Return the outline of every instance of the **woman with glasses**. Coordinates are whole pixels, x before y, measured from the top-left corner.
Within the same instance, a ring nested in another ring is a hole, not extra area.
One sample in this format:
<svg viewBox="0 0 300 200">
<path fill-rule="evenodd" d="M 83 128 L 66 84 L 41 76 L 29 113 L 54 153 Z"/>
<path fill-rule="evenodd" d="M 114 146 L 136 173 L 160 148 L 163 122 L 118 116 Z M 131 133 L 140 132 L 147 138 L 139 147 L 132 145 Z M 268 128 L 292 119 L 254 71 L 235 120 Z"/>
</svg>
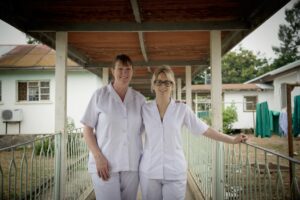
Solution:
<svg viewBox="0 0 300 200">
<path fill-rule="evenodd" d="M 81 121 L 84 125 L 84 137 L 90 151 L 88 166 L 88 170 L 91 175 L 95 193 L 96 199 L 103 200 L 132 200 L 136 199 L 139 180 L 138 172 L 138 168 L 142 150 L 142 144 L 141 135 L 142 127 L 141 108 L 145 101 L 144 96 L 132 89 L 128 87 L 133 74 L 133 69 L 131 59 L 126 55 L 117 55 L 114 61 L 111 71 L 114 78 L 113 82 L 95 91 L 89 103 L 85 113 Z"/>
<path fill-rule="evenodd" d="M 192 134 L 205 136 L 216 140 L 234 144 L 247 140 L 247 136 L 243 134 L 233 137 L 220 133 L 209 127 L 205 123 L 198 119 L 191 109 L 185 104 L 180 102 L 176 102 L 170 97 L 175 84 L 175 79 L 172 70 L 167 66 L 163 66 L 156 69 L 152 77 L 151 84 L 151 88 L 155 93 L 156 99 L 152 102 L 143 105 L 142 110 L 143 121 L 145 128 L 145 143 L 144 150 L 140 166 L 140 182 L 143 200 L 183 200 L 185 196 L 187 177 L 187 167 L 182 147 L 181 136 L 182 126 L 186 126 Z"/>
</svg>

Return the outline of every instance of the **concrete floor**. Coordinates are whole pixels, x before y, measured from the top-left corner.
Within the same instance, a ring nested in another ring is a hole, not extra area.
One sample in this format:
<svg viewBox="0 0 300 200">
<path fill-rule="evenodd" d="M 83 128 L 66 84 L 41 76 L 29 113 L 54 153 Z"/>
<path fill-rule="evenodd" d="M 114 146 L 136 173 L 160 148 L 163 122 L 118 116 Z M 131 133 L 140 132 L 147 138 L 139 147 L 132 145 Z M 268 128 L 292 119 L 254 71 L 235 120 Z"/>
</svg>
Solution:
<svg viewBox="0 0 300 200">
<path fill-rule="evenodd" d="M 185 200 L 195 200 L 192 193 L 191 192 L 190 188 L 187 186 L 186 196 Z M 89 196 L 88 200 L 96 200 L 94 193 L 93 193 Z M 137 200 L 142 200 L 141 193 L 139 190 Z"/>
</svg>

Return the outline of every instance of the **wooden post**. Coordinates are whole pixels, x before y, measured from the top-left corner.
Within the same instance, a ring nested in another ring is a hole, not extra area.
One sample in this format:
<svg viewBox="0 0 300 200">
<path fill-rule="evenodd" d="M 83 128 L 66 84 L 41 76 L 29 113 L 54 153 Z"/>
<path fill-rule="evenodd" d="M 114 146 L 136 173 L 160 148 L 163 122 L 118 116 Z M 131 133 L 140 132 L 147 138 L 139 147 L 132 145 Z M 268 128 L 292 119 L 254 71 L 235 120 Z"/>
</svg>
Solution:
<svg viewBox="0 0 300 200">
<path fill-rule="evenodd" d="M 292 157 L 293 159 L 294 153 L 293 142 L 292 125 L 292 112 L 291 107 L 292 109 L 291 97 L 291 93 L 296 86 L 300 86 L 300 84 L 287 84 L 286 87 L 287 87 L 286 89 L 287 95 L 286 93 L 287 101 L 287 112 L 288 130 L 288 145 L 289 157 Z M 290 184 L 292 184 L 292 178 L 293 171 L 292 167 L 292 163 L 290 160 L 289 164 L 290 180 Z"/>
</svg>

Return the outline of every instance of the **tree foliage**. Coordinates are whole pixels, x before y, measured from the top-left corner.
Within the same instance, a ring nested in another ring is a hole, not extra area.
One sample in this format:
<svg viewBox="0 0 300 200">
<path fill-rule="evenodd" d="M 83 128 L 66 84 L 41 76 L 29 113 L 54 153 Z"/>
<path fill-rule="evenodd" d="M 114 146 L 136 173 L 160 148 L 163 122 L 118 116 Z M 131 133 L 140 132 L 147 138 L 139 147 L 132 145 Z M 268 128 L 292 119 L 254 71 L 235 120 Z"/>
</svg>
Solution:
<svg viewBox="0 0 300 200">
<path fill-rule="evenodd" d="M 42 43 L 29 35 L 26 35 L 27 44 L 40 44 Z"/>
<path fill-rule="evenodd" d="M 285 19 L 287 23 L 288 24 L 281 24 L 279 27 L 278 37 L 280 41 L 280 45 L 279 47 L 273 46 L 272 48 L 275 53 L 277 57 L 274 61 L 271 66 L 272 69 L 276 69 L 296 60 L 300 59 L 300 2 L 299 0 L 294 4 L 293 8 L 285 10 Z"/>
<path fill-rule="evenodd" d="M 222 83 L 242 83 L 249 80 L 254 78 L 270 70 L 269 64 L 267 59 L 263 57 L 260 53 L 256 54 L 252 51 L 239 47 L 238 51 L 232 51 L 223 56 L 222 61 Z M 204 73 L 200 73 L 194 80 L 194 84 L 204 84 Z M 210 77 L 210 70 L 207 71 Z"/>
<path fill-rule="evenodd" d="M 254 78 L 262 74 L 266 71 L 268 70 L 268 62 L 266 58 L 262 58 L 259 52 L 257 55 L 252 52 L 254 51 L 247 50 L 241 47 L 240 47 L 238 51 L 234 52 L 230 52 L 225 55 L 222 60 L 222 69 L 223 83 L 242 83 L 249 80 Z"/>
</svg>

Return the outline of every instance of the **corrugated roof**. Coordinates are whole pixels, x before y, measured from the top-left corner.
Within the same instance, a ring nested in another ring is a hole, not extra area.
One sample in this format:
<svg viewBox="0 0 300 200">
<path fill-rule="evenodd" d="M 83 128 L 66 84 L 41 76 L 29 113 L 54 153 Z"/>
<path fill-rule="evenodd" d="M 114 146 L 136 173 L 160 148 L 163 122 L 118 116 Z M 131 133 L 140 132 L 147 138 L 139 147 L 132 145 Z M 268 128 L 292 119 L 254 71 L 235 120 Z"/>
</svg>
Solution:
<svg viewBox="0 0 300 200">
<path fill-rule="evenodd" d="M 55 51 L 47 46 L 45 45 L 31 45 L 27 44 L 29 45 L 0 45 L 0 68 L 24 68 L 47 67 L 54 67 L 55 65 Z M 67 64 L 70 67 L 79 67 L 79 65 L 70 59 L 68 59 Z"/>
<path fill-rule="evenodd" d="M 268 82 L 269 81 L 272 80 L 279 75 L 279 74 L 284 73 L 295 68 L 300 67 L 300 60 L 296 60 L 298 61 L 295 61 L 279 68 L 266 73 L 256 78 L 250 80 L 244 83 L 249 83 L 264 82 L 267 77 Z"/>
<path fill-rule="evenodd" d="M 260 84 L 223 84 L 222 86 L 222 90 L 225 91 L 230 91 L 230 90 L 234 91 L 238 91 L 253 90 L 255 91 L 263 89 L 274 89 L 270 86 L 268 86 Z M 192 85 L 192 91 L 205 92 L 210 91 L 211 89 L 211 85 Z M 186 88 L 184 86 L 183 90 L 185 91 Z"/>
</svg>

